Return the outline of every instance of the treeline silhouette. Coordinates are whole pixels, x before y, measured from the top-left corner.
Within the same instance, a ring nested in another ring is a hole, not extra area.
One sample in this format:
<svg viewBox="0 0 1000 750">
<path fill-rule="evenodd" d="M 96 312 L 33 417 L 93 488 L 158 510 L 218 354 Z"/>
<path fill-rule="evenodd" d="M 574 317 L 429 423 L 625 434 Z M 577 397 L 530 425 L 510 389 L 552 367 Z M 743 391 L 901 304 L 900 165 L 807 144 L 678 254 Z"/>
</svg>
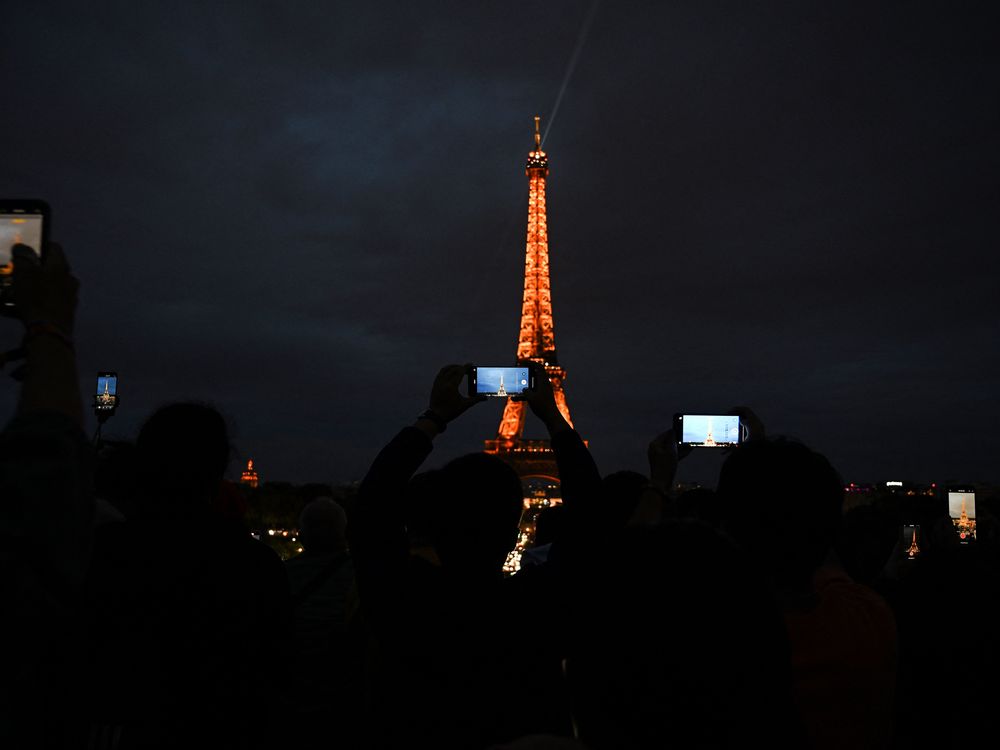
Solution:
<svg viewBox="0 0 1000 750">
<path fill-rule="evenodd" d="M 768 437 L 758 417 L 744 409 L 754 439 L 728 453 L 715 489 L 676 490 L 676 468 L 684 457 L 671 430 L 650 440 L 648 474 L 619 470 L 602 475 L 583 441 L 559 412 L 543 367 L 532 363 L 538 387 L 522 397 L 547 429 L 560 473 L 562 504 L 542 511 L 520 573 L 505 577 L 501 569 L 518 536 L 523 507 L 522 483 L 510 465 L 477 451 L 430 469 L 429 457 L 448 425 L 479 402 L 461 393 L 466 367 L 448 364 L 433 378 L 426 412 L 388 438 L 358 488 L 269 486 L 251 492 L 222 480 L 234 451 L 219 411 L 201 402 L 166 404 L 147 418 L 134 440 L 94 445 L 85 437 L 73 339 L 77 286 L 60 248 L 51 246 L 44 262 L 16 246 L 12 290 L 24 333 L 18 405 L 0 436 L 0 516 L 5 644 L 0 746 L 79 748 L 644 748 L 707 747 L 834 748 L 974 747 L 993 732 L 997 699 L 1000 544 L 995 497 L 978 499 L 976 542 L 962 545 L 940 497 L 882 497 L 844 513 L 843 480 L 827 459 L 796 440 Z M 302 552 L 285 561 L 251 531 L 292 528 Z M 913 557 L 901 525 L 921 525 L 920 552 Z"/>
</svg>

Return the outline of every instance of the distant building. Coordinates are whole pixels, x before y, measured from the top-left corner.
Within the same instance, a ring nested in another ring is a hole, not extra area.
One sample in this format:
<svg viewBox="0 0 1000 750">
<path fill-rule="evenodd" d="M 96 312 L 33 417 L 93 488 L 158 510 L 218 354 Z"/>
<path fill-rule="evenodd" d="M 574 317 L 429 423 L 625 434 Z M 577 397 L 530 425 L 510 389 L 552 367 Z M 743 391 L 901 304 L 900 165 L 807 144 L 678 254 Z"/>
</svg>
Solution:
<svg viewBox="0 0 1000 750">
<path fill-rule="evenodd" d="M 259 485 L 259 477 L 258 473 L 253 466 L 253 460 L 249 459 L 247 464 L 247 468 L 242 473 L 240 483 L 256 489 Z"/>
</svg>

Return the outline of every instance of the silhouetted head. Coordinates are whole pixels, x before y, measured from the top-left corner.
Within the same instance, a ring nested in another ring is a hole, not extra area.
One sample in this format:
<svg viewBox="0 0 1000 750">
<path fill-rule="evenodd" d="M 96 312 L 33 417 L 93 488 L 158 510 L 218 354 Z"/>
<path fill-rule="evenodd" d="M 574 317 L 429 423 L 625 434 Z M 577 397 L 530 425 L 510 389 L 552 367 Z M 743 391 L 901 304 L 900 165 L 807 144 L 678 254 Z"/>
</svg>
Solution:
<svg viewBox="0 0 1000 750">
<path fill-rule="evenodd" d="M 608 475 L 602 481 L 602 489 L 606 504 L 609 509 L 612 522 L 623 528 L 636 511 L 643 489 L 649 482 L 648 478 L 638 472 L 627 470 L 621 470 Z"/>
<path fill-rule="evenodd" d="M 872 505 L 865 505 L 852 508 L 843 515 L 837 546 L 838 559 L 852 579 L 870 586 L 878 577 L 890 556 L 896 543 L 900 541 L 902 521 L 899 514 L 889 509 Z M 922 543 L 923 551 L 927 552 L 926 545 Z"/>
<path fill-rule="evenodd" d="M 433 532 L 434 545 L 445 567 L 457 572 L 499 575 L 507 555 L 516 543 L 519 523 L 523 507 L 523 491 L 520 479 L 511 467 L 496 457 L 477 452 L 450 461 L 441 471 L 442 498 Z"/>
<path fill-rule="evenodd" d="M 218 411 L 207 405 L 195 403 L 177 403 L 160 408 L 143 424 L 136 442 L 136 452 L 139 482 L 148 501 L 180 505 L 203 505 L 214 501 L 230 456 L 230 448 L 225 421 Z M 158 513 L 164 508 L 157 506 L 147 509 Z"/>
<path fill-rule="evenodd" d="M 723 526 L 740 544 L 757 557 L 783 589 L 801 589 L 807 585 L 832 548 L 840 529 L 843 500 L 843 482 L 826 458 L 802 444 L 785 439 L 751 441 L 735 450 L 726 461 L 720 474 L 718 494 L 724 509 Z"/>
<path fill-rule="evenodd" d="M 307 504 L 303 509 L 299 518 L 299 528 L 302 544 L 307 554 L 331 554 L 343 552 L 347 549 L 346 532 L 347 519 L 345 511 L 336 501 L 329 497 L 319 497 Z"/>
<path fill-rule="evenodd" d="M 574 613 L 575 630 L 565 668 L 580 740 L 595 750 L 626 748 L 788 746 L 781 738 L 792 718 L 790 665 L 786 632 L 781 614 L 766 578 L 754 573 L 734 544 L 706 525 L 697 522 L 673 521 L 656 526 L 630 527 L 603 550 L 602 564 L 586 582 L 587 595 L 576 597 L 580 610 Z"/>
</svg>

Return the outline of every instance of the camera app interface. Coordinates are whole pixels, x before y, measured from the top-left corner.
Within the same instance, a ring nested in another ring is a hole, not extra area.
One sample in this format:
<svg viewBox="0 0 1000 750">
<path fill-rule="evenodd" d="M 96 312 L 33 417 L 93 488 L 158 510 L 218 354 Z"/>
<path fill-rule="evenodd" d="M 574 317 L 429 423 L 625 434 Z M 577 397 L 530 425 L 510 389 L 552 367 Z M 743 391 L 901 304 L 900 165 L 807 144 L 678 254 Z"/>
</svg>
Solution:
<svg viewBox="0 0 1000 750">
<path fill-rule="evenodd" d="M 725 447 L 738 445 L 740 428 L 739 417 L 735 415 L 684 415 L 681 442 L 685 444 L 697 447 Z"/>
<path fill-rule="evenodd" d="M 948 495 L 949 507 L 949 514 L 962 544 L 967 544 L 976 539 L 976 523 L 975 494 L 971 491 L 949 491 Z"/>
<path fill-rule="evenodd" d="M 504 397 L 522 393 L 529 388 L 529 369 L 524 367 L 477 367 L 476 372 L 476 394 L 498 397 Z"/>
<path fill-rule="evenodd" d="M 98 375 L 95 402 L 98 409 L 109 409 L 115 407 L 116 401 L 117 375 L 103 373 Z"/>
<path fill-rule="evenodd" d="M 36 254 L 40 254 L 42 231 L 42 217 L 37 215 L 1 213 L 0 218 L 0 276 L 9 277 L 13 270 L 12 259 L 12 249 L 14 245 L 21 244 L 29 246 Z"/>
<path fill-rule="evenodd" d="M 921 550 L 920 527 L 917 525 L 904 525 L 902 532 L 902 541 L 907 559 L 912 560 L 916 559 L 919 555 Z"/>
</svg>

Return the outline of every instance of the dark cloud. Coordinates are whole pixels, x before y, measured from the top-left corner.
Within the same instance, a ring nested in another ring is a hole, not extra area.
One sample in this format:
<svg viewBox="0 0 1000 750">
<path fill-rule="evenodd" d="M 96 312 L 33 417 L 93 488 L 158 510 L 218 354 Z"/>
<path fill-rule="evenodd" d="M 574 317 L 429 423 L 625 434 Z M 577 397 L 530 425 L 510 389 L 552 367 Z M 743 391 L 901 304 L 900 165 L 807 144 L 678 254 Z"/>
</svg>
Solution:
<svg viewBox="0 0 1000 750">
<path fill-rule="evenodd" d="M 210 399 L 228 413 L 241 455 L 253 455 L 268 478 L 357 479 L 384 439 L 423 408 L 432 376 L 445 361 L 507 362 L 513 357 L 519 314 L 526 190 L 523 168 L 534 114 L 548 114 L 590 2 L 550 3 L 253 3 L 206 7 L 128 3 L 102 10 L 55 4 L 12 12 L 0 34 L 0 63 L 7 79 L 0 194 L 46 196 L 82 286 L 78 337 L 84 385 L 98 368 L 119 370 L 124 408 L 109 427 L 128 434 L 157 403 L 180 398 Z M 551 157 L 549 214 L 557 340 L 574 416 L 605 470 L 642 466 L 645 442 L 666 426 L 673 411 L 753 404 L 774 431 L 794 434 L 827 452 L 848 478 L 999 479 L 993 454 L 997 355 L 997 84 L 1000 68 L 989 5 L 887 4 L 604 3 L 600 9 L 545 146 Z M 495 431 L 500 412 L 494 403 L 477 408 L 443 439 L 440 458 L 474 448 Z M 716 466 L 703 456 L 688 471 L 709 477 Z"/>
</svg>

